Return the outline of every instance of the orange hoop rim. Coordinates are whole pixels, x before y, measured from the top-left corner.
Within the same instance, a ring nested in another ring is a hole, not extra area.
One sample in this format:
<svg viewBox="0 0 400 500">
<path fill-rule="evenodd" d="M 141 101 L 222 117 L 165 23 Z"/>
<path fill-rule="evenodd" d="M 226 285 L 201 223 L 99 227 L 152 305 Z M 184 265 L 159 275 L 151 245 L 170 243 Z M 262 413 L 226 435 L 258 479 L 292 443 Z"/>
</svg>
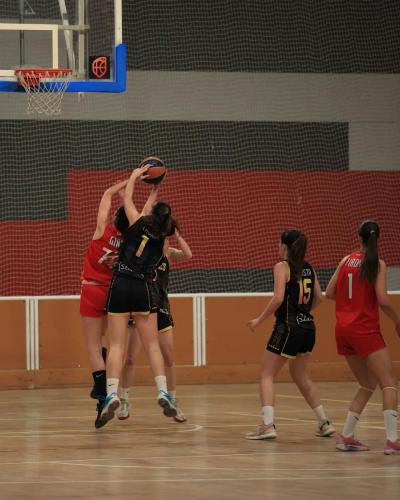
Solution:
<svg viewBox="0 0 400 500">
<path fill-rule="evenodd" d="M 17 78 L 20 85 L 26 88 L 35 88 L 39 86 L 42 80 L 51 80 L 58 81 L 56 80 L 68 77 L 72 74 L 72 69 L 68 68 L 17 68 L 14 72 Z"/>
</svg>

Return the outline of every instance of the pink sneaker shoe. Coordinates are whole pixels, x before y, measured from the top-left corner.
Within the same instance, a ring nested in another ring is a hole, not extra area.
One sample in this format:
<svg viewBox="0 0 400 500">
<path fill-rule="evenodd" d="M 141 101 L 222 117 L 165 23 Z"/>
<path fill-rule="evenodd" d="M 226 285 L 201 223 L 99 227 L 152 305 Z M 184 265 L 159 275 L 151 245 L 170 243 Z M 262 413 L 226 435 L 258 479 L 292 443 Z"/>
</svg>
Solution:
<svg viewBox="0 0 400 500">
<path fill-rule="evenodd" d="M 345 437 L 341 435 L 338 435 L 337 438 L 336 445 L 336 449 L 343 451 L 368 451 L 370 448 L 360 441 L 355 439 L 354 437 Z"/>
<path fill-rule="evenodd" d="M 400 455 L 400 440 L 393 441 L 387 440 L 386 439 L 384 450 L 384 454 L 387 455 Z"/>
</svg>

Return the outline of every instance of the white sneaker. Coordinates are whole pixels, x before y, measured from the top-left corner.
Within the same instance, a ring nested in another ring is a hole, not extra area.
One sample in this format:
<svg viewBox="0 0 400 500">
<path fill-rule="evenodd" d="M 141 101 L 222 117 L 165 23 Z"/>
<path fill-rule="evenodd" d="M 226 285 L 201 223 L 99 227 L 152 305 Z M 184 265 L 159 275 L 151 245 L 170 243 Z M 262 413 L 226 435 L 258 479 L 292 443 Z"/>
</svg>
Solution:
<svg viewBox="0 0 400 500">
<path fill-rule="evenodd" d="M 177 411 L 174 404 L 173 403 L 171 398 L 167 392 L 160 390 L 157 399 L 157 403 L 162 407 L 164 415 L 168 417 L 174 417 L 177 415 Z"/>
<path fill-rule="evenodd" d="M 275 439 L 277 436 L 277 434 L 275 426 L 273 423 L 266 425 L 263 423 L 259 425 L 255 431 L 247 433 L 246 435 L 246 439 L 252 440 Z"/>
<path fill-rule="evenodd" d="M 129 418 L 130 416 L 129 409 L 131 408 L 131 404 L 126 400 L 127 399 L 121 398 L 120 403 L 121 403 L 117 414 L 119 420 L 124 420 Z"/>
<path fill-rule="evenodd" d="M 187 420 L 183 412 L 178 405 L 176 399 L 172 398 L 171 401 L 174 406 L 176 410 L 176 415 L 173 417 L 176 422 L 182 423 L 187 421 Z"/>
<path fill-rule="evenodd" d="M 315 434 L 316 436 L 321 437 L 329 437 L 335 433 L 336 431 L 332 424 L 327 420 L 320 425 L 319 425 Z"/>
</svg>

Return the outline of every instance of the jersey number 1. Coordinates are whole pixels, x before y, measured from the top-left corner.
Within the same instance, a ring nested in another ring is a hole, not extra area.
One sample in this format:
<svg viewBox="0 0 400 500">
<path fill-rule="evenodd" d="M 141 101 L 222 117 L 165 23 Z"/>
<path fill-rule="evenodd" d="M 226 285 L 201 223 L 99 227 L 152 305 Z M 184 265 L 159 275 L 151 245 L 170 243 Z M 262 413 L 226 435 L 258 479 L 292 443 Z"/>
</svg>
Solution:
<svg viewBox="0 0 400 500">
<path fill-rule="evenodd" d="M 307 278 L 305 279 L 299 280 L 299 299 L 298 303 L 301 304 L 308 304 L 309 301 L 311 296 L 311 289 L 310 287 L 312 280 Z"/>
<path fill-rule="evenodd" d="M 351 299 L 352 299 L 353 292 L 352 287 L 353 289 L 353 275 L 352 273 L 348 273 L 348 298 Z"/>
<path fill-rule="evenodd" d="M 136 257 L 140 257 L 142 254 L 147 243 L 149 239 L 150 238 L 144 235 L 142 236 L 142 240 L 136 252 Z"/>
</svg>

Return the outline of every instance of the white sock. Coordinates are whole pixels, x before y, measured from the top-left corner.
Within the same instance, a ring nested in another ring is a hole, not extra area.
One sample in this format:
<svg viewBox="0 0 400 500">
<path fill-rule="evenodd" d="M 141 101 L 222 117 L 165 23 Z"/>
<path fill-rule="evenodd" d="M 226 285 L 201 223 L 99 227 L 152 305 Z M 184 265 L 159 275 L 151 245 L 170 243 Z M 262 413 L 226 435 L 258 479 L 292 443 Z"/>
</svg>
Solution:
<svg viewBox="0 0 400 500">
<path fill-rule="evenodd" d="M 155 377 L 155 381 L 157 388 L 159 392 L 161 391 L 168 392 L 167 387 L 166 376 L 164 375 L 160 375 Z"/>
<path fill-rule="evenodd" d="M 268 425 L 274 422 L 274 407 L 272 406 L 263 406 L 262 409 L 262 415 L 263 423 L 264 425 Z"/>
<path fill-rule="evenodd" d="M 396 410 L 388 409 L 383 411 L 387 439 L 393 442 L 397 440 L 398 439 L 397 426 L 398 413 Z"/>
<path fill-rule="evenodd" d="M 170 390 L 168 391 L 170 398 L 171 396 L 171 399 L 175 400 L 176 398 L 176 390 Z"/>
<path fill-rule="evenodd" d="M 313 410 L 319 422 L 319 424 L 321 424 L 327 421 L 327 418 L 324 409 L 322 405 L 318 405 L 320 406 L 313 408 Z"/>
<path fill-rule="evenodd" d="M 129 399 L 129 397 L 130 387 L 126 388 L 121 387 L 120 390 L 120 398 L 125 400 L 128 401 Z"/>
<path fill-rule="evenodd" d="M 119 379 L 117 378 L 108 378 L 107 381 L 107 395 L 109 395 L 113 393 L 118 393 L 118 389 Z"/>
<path fill-rule="evenodd" d="M 343 429 L 342 434 L 345 437 L 351 437 L 354 435 L 355 427 L 357 423 L 360 418 L 360 414 L 352 411 L 348 411 Z"/>
</svg>

